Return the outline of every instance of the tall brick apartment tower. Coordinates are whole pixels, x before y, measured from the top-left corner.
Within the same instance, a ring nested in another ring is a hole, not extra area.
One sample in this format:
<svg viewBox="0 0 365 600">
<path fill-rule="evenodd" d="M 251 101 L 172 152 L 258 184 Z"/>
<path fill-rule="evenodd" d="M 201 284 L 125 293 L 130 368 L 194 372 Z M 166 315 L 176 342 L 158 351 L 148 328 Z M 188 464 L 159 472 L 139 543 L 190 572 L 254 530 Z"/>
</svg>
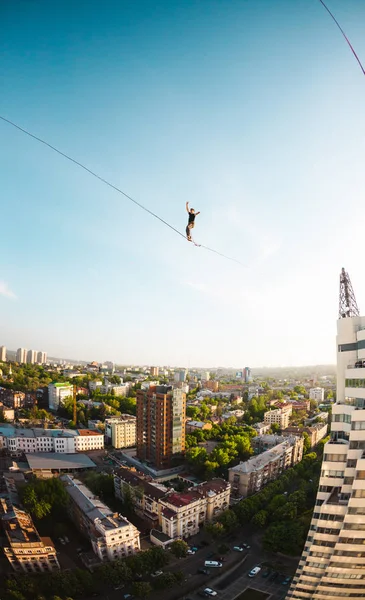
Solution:
<svg viewBox="0 0 365 600">
<path fill-rule="evenodd" d="M 185 432 L 186 394 L 179 389 L 174 389 L 170 386 L 161 385 L 142 390 L 137 391 L 137 455 L 139 459 L 152 463 L 155 468 L 159 470 L 167 469 L 173 466 L 173 459 L 178 458 L 185 449 Z"/>
</svg>

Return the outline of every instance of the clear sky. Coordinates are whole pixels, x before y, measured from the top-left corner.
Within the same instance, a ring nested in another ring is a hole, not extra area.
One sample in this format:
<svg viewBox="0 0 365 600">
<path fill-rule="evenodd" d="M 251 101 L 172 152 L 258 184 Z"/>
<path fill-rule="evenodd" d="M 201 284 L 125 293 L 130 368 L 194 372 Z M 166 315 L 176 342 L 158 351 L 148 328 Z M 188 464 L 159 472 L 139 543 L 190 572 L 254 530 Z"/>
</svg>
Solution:
<svg viewBox="0 0 365 600">
<path fill-rule="evenodd" d="M 216 366 L 316 364 L 334 362 L 339 275 L 342 265 L 349 271 L 361 310 L 365 312 L 365 282 L 362 251 L 364 226 L 365 78 L 331 19 L 317 0 L 103 0 L 1 0 L 0 5 L 0 113 L 67 152 L 153 210 L 182 232 L 186 225 L 185 201 L 199 211 L 194 234 L 197 241 L 243 261 L 245 268 L 192 245 L 89 175 L 4 123 L 0 121 L 0 206 L 1 228 L 0 279 L 0 345 L 47 350 L 50 355 L 128 363 Z M 327 0 L 361 57 L 365 60 L 365 4 L 354 0 Z"/>
</svg>

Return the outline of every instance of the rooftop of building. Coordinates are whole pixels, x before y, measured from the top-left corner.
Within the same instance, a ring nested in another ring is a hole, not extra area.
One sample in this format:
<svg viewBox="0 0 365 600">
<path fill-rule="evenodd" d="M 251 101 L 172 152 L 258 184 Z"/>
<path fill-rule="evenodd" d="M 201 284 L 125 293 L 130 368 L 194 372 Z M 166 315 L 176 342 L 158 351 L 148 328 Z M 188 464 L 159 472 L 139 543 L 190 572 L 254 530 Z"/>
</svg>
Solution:
<svg viewBox="0 0 365 600">
<path fill-rule="evenodd" d="M 29 514 L 24 511 L 6 504 L 2 503 L 2 514 L 1 519 L 3 526 L 5 532 L 10 544 L 41 543 L 40 537 L 35 527 Z"/>
<path fill-rule="evenodd" d="M 186 426 L 187 425 L 191 427 L 202 428 L 207 424 L 205 422 L 190 420 L 186 422 Z"/>
<path fill-rule="evenodd" d="M 287 437 L 285 441 L 255 457 L 250 458 L 247 462 L 241 462 L 237 465 L 228 470 L 233 471 L 244 473 L 251 473 L 261 469 L 265 467 L 276 460 L 286 452 L 289 448 L 293 446 L 295 442 L 298 438 L 294 436 L 290 436 L 292 437 Z"/>
<path fill-rule="evenodd" d="M 288 439 L 280 435 L 274 434 L 262 434 L 264 435 L 259 435 L 253 438 L 252 439 L 252 443 L 253 445 L 261 443 L 266 444 L 264 443 L 271 444 L 278 444 L 287 440 L 285 439 Z"/>
<path fill-rule="evenodd" d="M 79 453 L 74 454 L 58 453 L 48 453 L 40 452 L 38 453 L 32 453 L 26 454 L 26 459 L 31 470 L 57 470 L 76 469 L 95 468 L 96 466 L 94 462 L 85 454 Z"/>
<path fill-rule="evenodd" d="M 160 484 L 153 484 L 149 477 L 131 470 L 125 467 L 121 467 L 118 471 L 118 475 L 122 480 L 131 485 L 136 487 L 143 486 L 144 494 L 156 500 L 163 498 L 167 494 L 169 490 L 164 486 Z"/>
<path fill-rule="evenodd" d="M 82 512 L 93 523 L 98 522 L 99 528 L 103 529 L 105 533 L 112 530 L 126 527 L 130 525 L 129 521 L 124 517 L 117 513 L 113 513 L 111 509 L 101 501 L 99 497 L 95 496 L 92 491 L 87 488 L 81 481 L 69 475 L 65 475 L 60 477 L 66 486 L 66 490 Z"/>
<path fill-rule="evenodd" d="M 61 383 L 55 382 L 53 382 L 48 385 L 61 388 L 64 387 L 70 388 L 73 387 L 72 384 L 71 384 L 67 382 Z"/>
<path fill-rule="evenodd" d="M 121 415 L 116 417 L 112 417 L 105 419 L 105 423 L 108 424 L 118 423 L 125 422 L 135 422 L 136 420 L 136 416 L 127 414 L 123 414 Z"/>
<path fill-rule="evenodd" d="M 207 497 L 213 497 L 218 494 L 221 493 L 230 488 L 230 484 L 225 480 L 217 478 L 194 487 L 184 492 L 173 492 L 165 498 L 165 502 L 178 508 L 188 505 Z"/>
<path fill-rule="evenodd" d="M 86 429 L 78 429 L 77 432 L 80 436 L 98 436 L 103 435 L 102 433 L 94 430 Z"/>
</svg>

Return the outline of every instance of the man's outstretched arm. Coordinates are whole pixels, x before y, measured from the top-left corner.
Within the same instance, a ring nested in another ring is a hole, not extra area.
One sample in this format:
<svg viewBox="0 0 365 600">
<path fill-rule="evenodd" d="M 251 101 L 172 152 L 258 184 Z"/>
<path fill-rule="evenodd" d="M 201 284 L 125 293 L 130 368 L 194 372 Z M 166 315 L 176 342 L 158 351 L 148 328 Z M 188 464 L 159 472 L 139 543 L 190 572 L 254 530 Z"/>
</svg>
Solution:
<svg viewBox="0 0 365 600">
<path fill-rule="evenodd" d="M 200 214 L 200 211 L 199 211 L 195 213 L 196 216 Z"/>
<path fill-rule="evenodd" d="M 189 214 L 189 202 L 186 202 L 186 209 Z"/>
</svg>

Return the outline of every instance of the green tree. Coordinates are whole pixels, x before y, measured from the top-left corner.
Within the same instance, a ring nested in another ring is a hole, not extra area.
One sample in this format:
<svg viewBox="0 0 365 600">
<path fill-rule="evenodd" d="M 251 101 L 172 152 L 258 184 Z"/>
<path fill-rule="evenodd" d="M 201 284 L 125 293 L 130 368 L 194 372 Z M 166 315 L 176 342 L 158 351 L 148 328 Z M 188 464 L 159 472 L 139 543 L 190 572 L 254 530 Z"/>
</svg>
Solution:
<svg viewBox="0 0 365 600">
<path fill-rule="evenodd" d="M 307 432 L 303 432 L 302 434 L 303 438 L 303 450 L 304 454 L 307 454 L 311 449 L 311 441 L 309 436 Z"/>
<path fill-rule="evenodd" d="M 238 524 L 238 519 L 235 513 L 231 510 L 226 510 L 220 515 L 218 519 L 219 523 L 223 525 L 224 529 L 228 532 L 234 531 L 237 528 Z"/>
<path fill-rule="evenodd" d="M 172 542 L 170 546 L 172 554 L 173 554 L 178 558 L 183 558 L 187 556 L 187 552 L 189 548 L 188 544 L 185 541 L 181 540 L 174 540 L 176 541 Z"/>
<path fill-rule="evenodd" d="M 137 598 L 141 598 L 143 600 L 149 596 L 152 591 L 152 587 L 150 583 L 148 582 L 142 581 L 138 581 L 133 584 L 133 585 L 132 589 L 133 593 Z"/>
<path fill-rule="evenodd" d="M 264 528 L 267 522 L 268 518 L 268 512 L 264 510 L 260 510 L 260 511 L 256 513 L 252 519 L 252 523 L 258 527 L 263 528 Z"/>
</svg>

